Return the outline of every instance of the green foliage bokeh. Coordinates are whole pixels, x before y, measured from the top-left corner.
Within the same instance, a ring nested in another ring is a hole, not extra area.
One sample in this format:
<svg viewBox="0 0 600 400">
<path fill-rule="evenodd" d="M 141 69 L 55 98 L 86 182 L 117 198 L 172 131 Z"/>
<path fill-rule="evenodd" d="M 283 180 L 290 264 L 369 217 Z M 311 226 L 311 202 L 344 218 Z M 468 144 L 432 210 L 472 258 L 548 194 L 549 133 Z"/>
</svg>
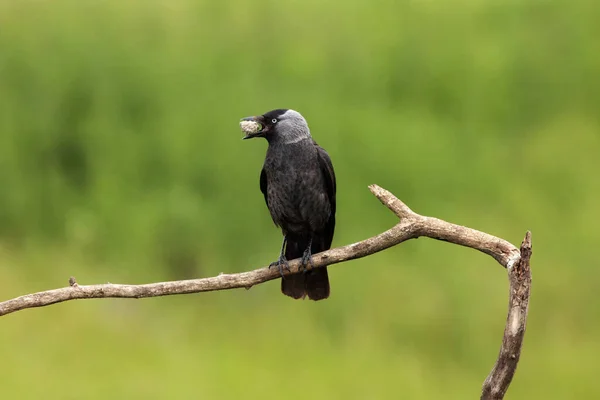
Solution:
<svg viewBox="0 0 600 400">
<path fill-rule="evenodd" d="M 83 284 L 107 282 L 139 283 L 251 270 L 276 259 L 281 233 L 273 226 L 257 185 L 266 142 L 240 140 L 239 118 L 277 108 L 295 108 L 306 117 L 316 140 L 331 153 L 338 179 L 338 222 L 334 245 L 348 244 L 378 233 L 396 223 L 393 215 L 368 193 L 367 184 L 376 183 L 392 191 L 416 211 L 489 232 L 519 244 L 528 228 L 533 232 L 533 288 L 529 323 L 521 362 L 509 398 L 594 398 L 600 396 L 595 380 L 600 331 L 597 256 L 600 184 L 600 44 L 600 13 L 592 1 L 304 1 L 25 1 L 0 2 L 0 289 L 2 299 L 65 285 L 72 274 Z M 277 280 L 252 289 L 138 301 L 108 300 L 72 302 L 4 317 L 0 320 L 1 398 L 104 399 L 281 398 L 292 399 L 475 398 L 498 352 L 506 311 L 506 272 L 487 255 L 422 238 L 361 260 L 330 268 L 332 297 L 324 302 L 295 302 L 280 295 Z"/>
</svg>

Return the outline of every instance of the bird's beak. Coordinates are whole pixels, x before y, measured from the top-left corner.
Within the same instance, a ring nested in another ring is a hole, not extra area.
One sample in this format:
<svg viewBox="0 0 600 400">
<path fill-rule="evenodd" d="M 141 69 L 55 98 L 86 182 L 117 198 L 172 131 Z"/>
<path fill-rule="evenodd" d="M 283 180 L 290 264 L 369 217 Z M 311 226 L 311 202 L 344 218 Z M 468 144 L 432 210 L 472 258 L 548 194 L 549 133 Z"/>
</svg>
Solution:
<svg viewBox="0 0 600 400">
<path fill-rule="evenodd" d="M 259 116 L 253 116 L 249 117 L 241 118 L 240 125 L 245 135 L 242 139 L 250 139 L 256 137 L 264 137 L 267 129 L 262 122 L 262 118 Z"/>
</svg>

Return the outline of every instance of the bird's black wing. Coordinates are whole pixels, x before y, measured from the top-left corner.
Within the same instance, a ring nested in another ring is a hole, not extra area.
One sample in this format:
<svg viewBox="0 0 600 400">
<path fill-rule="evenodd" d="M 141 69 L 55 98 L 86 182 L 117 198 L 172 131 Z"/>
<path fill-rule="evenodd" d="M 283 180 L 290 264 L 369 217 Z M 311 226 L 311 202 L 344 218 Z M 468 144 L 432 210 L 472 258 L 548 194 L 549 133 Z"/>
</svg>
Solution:
<svg viewBox="0 0 600 400">
<path fill-rule="evenodd" d="M 314 254 L 330 249 L 334 235 L 335 225 L 336 199 L 336 178 L 331 160 L 327 152 L 315 143 L 314 143 L 317 150 L 319 169 L 325 184 L 325 189 L 330 205 L 330 214 L 322 231 L 313 233 L 311 251 Z M 313 300 L 320 300 L 328 298 L 330 294 L 330 288 L 327 268 L 323 267 L 316 269 L 312 269 L 303 274 L 298 274 L 287 277 L 282 282 L 282 292 L 287 295 L 296 298 L 302 298 L 306 295 Z M 294 258 L 302 256 L 309 241 L 304 242 L 300 241 L 296 242 L 288 238 L 286 254 L 290 258 Z"/>
<path fill-rule="evenodd" d="M 328 197 L 331 204 L 332 210 L 331 214 L 335 214 L 336 200 L 336 179 L 332 163 L 330 158 L 328 154 L 324 149 L 317 145 L 316 144 L 318 156 L 320 168 L 322 173 L 325 180 L 326 188 Z"/>
<path fill-rule="evenodd" d="M 267 205 L 267 207 L 269 206 L 268 202 L 267 193 L 267 179 L 265 169 L 264 171 L 264 167 L 261 171 L 260 178 L 260 189 L 264 196 L 265 201 Z"/>
<path fill-rule="evenodd" d="M 330 158 L 326 150 L 315 144 L 317 148 L 320 169 L 324 177 L 327 194 L 330 202 L 330 216 L 326 225 L 325 232 L 326 230 L 326 239 L 327 243 L 324 243 L 325 249 L 329 249 L 332 241 L 335 227 L 336 199 L 336 179 L 334 169 Z"/>
</svg>

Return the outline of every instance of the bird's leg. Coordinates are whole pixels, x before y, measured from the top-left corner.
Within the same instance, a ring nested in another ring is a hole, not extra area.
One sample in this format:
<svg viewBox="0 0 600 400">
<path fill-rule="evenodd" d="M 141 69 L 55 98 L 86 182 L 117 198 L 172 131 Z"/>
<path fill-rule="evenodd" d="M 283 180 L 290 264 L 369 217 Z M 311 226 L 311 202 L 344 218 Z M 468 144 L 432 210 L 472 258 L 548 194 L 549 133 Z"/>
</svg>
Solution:
<svg viewBox="0 0 600 400">
<path fill-rule="evenodd" d="M 310 264 L 312 270 L 313 266 L 311 255 L 312 256 L 311 248 L 312 246 L 312 235 L 311 237 L 308 244 L 308 245 L 303 254 L 302 259 L 302 264 L 301 262 L 304 272 L 308 271 L 307 270 L 307 265 Z"/>
<path fill-rule="evenodd" d="M 284 236 L 282 245 L 279 258 L 277 261 L 273 262 L 269 265 L 269 269 L 272 267 L 277 266 L 282 277 L 283 279 L 283 268 L 287 269 L 289 273 L 290 272 L 291 272 L 288 261 L 285 256 L 284 253 L 285 248 L 287 240 L 287 236 Z"/>
</svg>

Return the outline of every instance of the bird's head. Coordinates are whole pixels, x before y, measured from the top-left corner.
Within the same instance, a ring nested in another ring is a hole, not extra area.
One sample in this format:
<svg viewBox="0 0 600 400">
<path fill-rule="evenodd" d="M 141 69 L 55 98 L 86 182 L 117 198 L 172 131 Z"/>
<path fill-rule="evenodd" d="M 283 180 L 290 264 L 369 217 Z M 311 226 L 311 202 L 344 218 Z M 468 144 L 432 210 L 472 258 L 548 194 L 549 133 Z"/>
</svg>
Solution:
<svg viewBox="0 0 600 400">
<path fill-rule="evenodd" d="M 261 137 L 266 138 L 269 142 L 294 143 L 310 137 L 310 131 L 306 121 L 302 115 L 296 111 L 289 109 L 277 109 L 268 112 L 262 115 L 243 118 L 240 122 L 240 126 L 245 135 L 243 139 L 249 139 L 257 137 Z"/>
</svg>

